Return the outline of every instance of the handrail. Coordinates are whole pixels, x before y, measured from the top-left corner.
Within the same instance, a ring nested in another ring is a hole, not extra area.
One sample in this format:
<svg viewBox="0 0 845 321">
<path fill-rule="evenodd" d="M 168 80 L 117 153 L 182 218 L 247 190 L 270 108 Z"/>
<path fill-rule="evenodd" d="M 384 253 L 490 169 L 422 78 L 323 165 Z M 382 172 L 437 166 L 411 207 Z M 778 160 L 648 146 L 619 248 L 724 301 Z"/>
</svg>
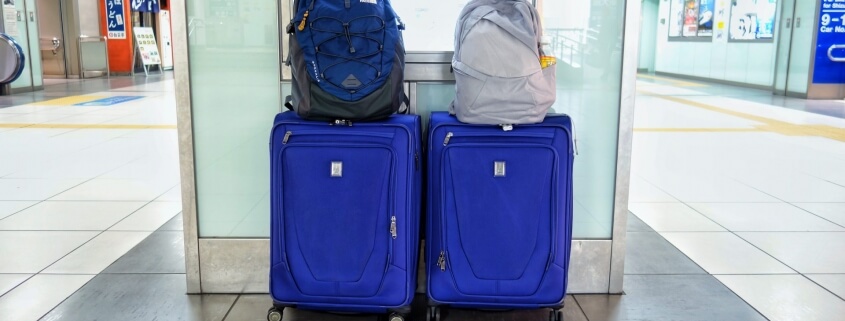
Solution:
<svg viewBox="0 0 845 321">
<path fill-rule="evenodd" d="M 105 72 L 107 78 L 110 78 L 109 54 L 108 51 L 108 38 L 105 36 L 87 36 L 83 35 L 78 37 L 77 42 L 77 54 L 79 66 L 80 73 L 79 78 L 84 80 L 86 71 L 98 71 Z M 105 69 L 103 70 L 85 70 L 84 68 L 82 50 L 82 42 L 105 42 L 104 51 L 106 60 Z"/>
</svg>

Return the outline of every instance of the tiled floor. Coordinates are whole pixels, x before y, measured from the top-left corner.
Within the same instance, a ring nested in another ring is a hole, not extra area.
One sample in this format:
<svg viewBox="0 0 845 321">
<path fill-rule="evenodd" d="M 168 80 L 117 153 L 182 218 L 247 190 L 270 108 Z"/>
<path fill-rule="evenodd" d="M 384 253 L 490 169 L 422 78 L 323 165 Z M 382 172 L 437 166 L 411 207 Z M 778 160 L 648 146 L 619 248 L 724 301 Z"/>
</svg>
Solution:
<svg viewBox="0 0 845 321">
<path fill-rule="evenodd" d="M 566 298 L 566 320 L 838 320 L 845 312 L 845 218 L 845 141 L 839 140 L 845 128 L 845 104 L 838 102 L 810 102 L 725 86 L 710 85 L 682 88 L 669 79 L 649 77 L 641 79 L 637 110 L 630 211 L 624 296 L 574 295 Z M 47 91 L 0 98 L 0 216 L 0 320 L 264 320 L 271 301 L 268 295 L 185 295 L 185 273 L 173 87 L 172 80 L 152 81 L 139 77 L 49 83 Z M 545 310 L 498 312 L 453 309 L 447 320 L 546 320 Z M 287 309 L 284 320 L 375 320 L 371 315 L 346 316 Z M 76 102 L 117 95 L 139 95 L 145 98 L 108 107 L 77 107 Z M 413 320 L 423 320 L 423 309 L 416 309 Z M 831 126 L 823 131 L 812 131 L 815 125 Z"/>
<path fill-rule="evenodd" d="M 101 274 L 131 272 L 136 268 L 175 274 L 184 273 L 184 258 L 166 261 L 159 255 L 161 248 L 177 248 L 172 243 L 181 243 L 181 225 L 167 223 L 181 212 L 181 201 L 177 192 L 179 184 L 173 81 L 165 77 L 119 78 L 47 83 L 46 91 L 0 97 L 0 196 L 0 320 L 38 320 Z M 73 104 L 112 96 L 140 96 L 144 98 L 110 106 L 82 107 Z M 141 262 L 125 258 L 127 253 L 141 253 L 152 259 Z M 168 231 L 153 233 L 166 225 Z M 62 318 L 69 321 L 86 319 Z"/>
<path fill-rule="evenodd" d="M 845 313 L 845 216 L 845 101 L 810 101 L 772 96 L 768 93 L 706 84 L 702 87 L 678 88 L 658 78 L 640 82 L 636 113 L 630 211 L 703 270 L 712 275 L 769 320 L 839 320 Z M 636 242 L 640 237 L 637 233 L 629 233 L 629 239 Z M 633 257 L 629 248 L 628 263 L 643 259 Z M 659 262 L 660 257 L 650 259 Z"/>
</svg>

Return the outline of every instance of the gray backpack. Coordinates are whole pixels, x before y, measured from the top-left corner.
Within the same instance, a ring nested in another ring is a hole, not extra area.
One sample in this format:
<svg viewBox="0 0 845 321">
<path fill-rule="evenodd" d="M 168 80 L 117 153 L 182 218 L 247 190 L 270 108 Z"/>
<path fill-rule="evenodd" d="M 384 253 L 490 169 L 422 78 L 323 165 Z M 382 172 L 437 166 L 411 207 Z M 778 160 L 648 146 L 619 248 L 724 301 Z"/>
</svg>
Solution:
<svg viewBox="0 0 845 321">
<path fill-rule="evenodd" d="M 473 0 L 466 5 L 461 14 L 456 27 L 455 50 L 452 65 L 456 80 L 456 97 L 449 109 L 461 122 L 479 124 L 522 124 L 541 123 L 556 97 L 555 65 L 543 69 L 540 62 L 542 29 L 536 9 L 526 0 Z"/>
</svg>

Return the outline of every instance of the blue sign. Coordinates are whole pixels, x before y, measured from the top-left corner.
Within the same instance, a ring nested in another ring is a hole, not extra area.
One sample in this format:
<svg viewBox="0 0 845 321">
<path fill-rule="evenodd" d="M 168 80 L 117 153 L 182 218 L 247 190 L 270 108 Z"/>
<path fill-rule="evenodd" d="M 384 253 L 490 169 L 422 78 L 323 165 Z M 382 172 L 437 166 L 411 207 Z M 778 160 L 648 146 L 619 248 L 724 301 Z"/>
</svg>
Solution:
<svg viewBox="0 0 845 321">
<path fill-rule="evenodd" d="M 131 0 L 132 4 L 131 9 L 138 12 L 151 12 L 156 13 L 160 11 L 160 6 L 158 0 Z"/>
<path fill-rule="evenodd" d="M 813 83 L 818 84 L 845 84 L 845 1 L 841 0 L 821 0 L 818 35 L 817 34 L 815 65 L 813 79 Z"/>
<path fill-rule="evenodd" d="M 73 105 L 75 106 L 110 106 L 121 103 L 125 102 L 140 99 L 145 97 L 143 96 L 115 96 L 86 102 Z"/>
<path fill-rule="evenodd" d="M 124 16 L 124 0 L 105 0 L 105 5 L 107 28 L 107 35 L 109 39 L 126 39 L 126 20 Z"/>
</svg>

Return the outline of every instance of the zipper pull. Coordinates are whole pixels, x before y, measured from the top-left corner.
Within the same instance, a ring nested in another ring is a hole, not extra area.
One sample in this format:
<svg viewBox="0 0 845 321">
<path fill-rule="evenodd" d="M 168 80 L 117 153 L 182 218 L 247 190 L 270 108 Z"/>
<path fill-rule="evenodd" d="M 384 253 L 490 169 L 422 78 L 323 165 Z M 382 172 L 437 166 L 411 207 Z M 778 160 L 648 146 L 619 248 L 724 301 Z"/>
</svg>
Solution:
<svg viewBox="0 0 845 321">
<path fill-rule="evenodd" d="M 443 250 L 441 250 L 440 255 L 438 259 L 437 264 L 440 268 L 441 271 L 445 271 L 446 270 L 446 266 L 445 251 Z"/>
<path fill-rule="evenodd" d="M 309 11 L 307 9 L 306 12 L 305 12 L 302 20 L 297 29 L 300 31 L 304 31 L 306 24 L 307 19 L 309 15 Z"/>
<path fill-rule="evenodd" d="M 397 231 L 396 216 L 392 216 L 391 218 L 390 229 L 390 233 L 393 239 L 396 239 L 398 235 Z"/>
<path fill-rule="evenodd" d="M 452 132 L 448 132 L 444 140 L 443 145 L 443 146 L 447 146 L 450 140 L 454 135 Z"/>
<path fill-rule="evenodd" d="M 416 152 L 414 156 L 415 160 L 415 170 L 419 170 L 420 165 L 419 154 L 417 153 Z"/>
<path fill-rule="evenodd" d="M 287 131 L 283 139 L 283 144 L 287 144 L 290 137 L 291 137 L 292 133 L 292 131 Z"/>
</svg>

